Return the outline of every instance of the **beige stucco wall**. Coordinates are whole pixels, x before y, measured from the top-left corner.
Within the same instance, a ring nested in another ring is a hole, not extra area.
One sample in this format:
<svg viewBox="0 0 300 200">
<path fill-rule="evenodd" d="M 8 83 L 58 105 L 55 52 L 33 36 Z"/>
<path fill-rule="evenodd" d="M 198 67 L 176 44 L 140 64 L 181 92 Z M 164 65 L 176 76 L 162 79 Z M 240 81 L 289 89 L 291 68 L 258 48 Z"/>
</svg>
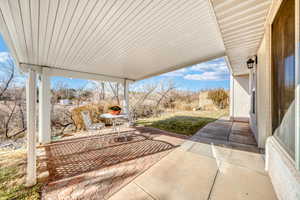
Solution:
<svg viewBox="0 0 300 200">
<path fill-rule="evenodd" d="M 264 36 L 257 53 L 258 57 L 257 76 L 257 89 L 256 87 L 257 95 L 257 122 L 256 126 L 257 130 L 258 142 L 259 147 L 266 147 L 266 167 L 279 200 L 293 200 L 300 199 L 300 172 L 296 169 L 294 160 L 289 155 L 278 140 L 278 139 L 272 136 L 271 91 L 272 87 L 271 80 L 271 76 L 272 72 L 271 67 L 271 25 L 279 7 L 282 1 L 283 0 L 274 0 L 266 24 Z M 288 129 L 284 130 L 288 132 Z"/>
<path fill-rule="evenodd" d="M 272 135 L 271 106 L 271 64 L 270 59 L 271 61 L 270 50 L 270 43 L 269 30 L 266 30 L 265 35 L 263 39 L 257 54 L 258 58 L 258 64 L 256 68 L 257 76 L 257 85 L 256 89 L 257 95 L 257 110 L 256 115 L 257 121 L 256 126 L 257 132 L 257 140 L 259 148 L 264 148 L 266 141 L 267 137 Z"/>
<path fill-rule="evenodd" d="M 295 162 L 286 151 L 276 137 L 272 136 L 272 83 L 271 54 L 271 25 L 276 14 L 281 4 L 282 0 L 274 0 L 266 22 L 264 35 L 257 53 L 258 59 L 258 63 L 255 69 L 256 75 L 256 85 L 255 89 L 256 93 L 256 115 L 251 114 L 251 92 L 253 88 L 252 77 L 244 76 L 237 76 L 231 77 L 230 106 L 230 115 L 235 118 L 242 117 L 250 117 L 250 122 L 251 128 L 256 136 L 259 148 L 266 148 L 266 167 L 279 200 L 300 200 L 300 172 L 296 168 Z M 285 120 L 281 126 L 288 127 L 288 120 Z M 282 134 L 290 130 L 287 128 L 282 130 Z M 295 15 L 300 15 L 299 7 Z M 297 27 L 299 27 L 299 20 L 300 16 L 295 23 L 298 23 Z M 299 0 L 297 2 L 298 8 L 300 5 Z"/>
<path fill-rule="evenodd" d="M 295 167 L 295 162 L 290 157 L 286 151 L 272 134 L 271 97 L 271 70 L 270 29 L 267 29 L 263 40 L 257 54 L 258 55 L 257 78 L 257 116 L 257 139 L 259 147 L 266 147 L 266 170 L 267 170 L 279 200 L 300 200 L 300 172 Z"/>
<path fill-rule="evenodd" d="M 231 96 L 231 101 L 230 99 L 231 105 L 231 117 L 235 119 L 241 119 L 241 120 L 250 118 L 249 117 L 250 107 L 250 102 L 249 83 L 249 75 L 245 75 L 241 76 L 233 76 L 232 78 L 231 91 L 232 89 Z"/>
<path fill-rule="evenodd" d="M 264 149 L 266 142 L 267 138 L 272 135 L 272 123 L 271 118 L 272 120 L 271 108 L 271 73 L 272 75 L 271 66 L 271 25 L 276 14 L 281 4 L 282 0 L 274 0 L 270 9 L 270 11 L 265 25 L 265 29 L 264 36 L 262 40 L 259 48 L 257 52 L 258 59 L 258 63 L 255 70 L 256 70 L 256 115 L 250 115 L 250 122 L 251 128 L 254 133 L 259 147 Z"/>
<path fill-rule="evenodd" d="M 279 200 L 300 200 L 300 172 L 295 168 L 295 164 L 294 162 L 285 151 L 276 139 L 272 136 L 267 139 L 266 145 L 266 169 L 269 174 L 276 193 Z"/>
</svg>

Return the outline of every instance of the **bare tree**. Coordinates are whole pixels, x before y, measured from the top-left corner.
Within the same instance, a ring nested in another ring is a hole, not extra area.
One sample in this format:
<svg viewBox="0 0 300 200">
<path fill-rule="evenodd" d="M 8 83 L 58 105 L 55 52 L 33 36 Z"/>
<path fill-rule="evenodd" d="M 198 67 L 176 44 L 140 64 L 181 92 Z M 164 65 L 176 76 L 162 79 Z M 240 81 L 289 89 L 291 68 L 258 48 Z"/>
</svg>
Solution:
<svg viewBox="0 0 300 200">
<path fill-rule="evenodd" d="M 55 83 L 54 87 L 51 92 L 52 92 L 52 96 L 51 103 L 52 101 L 52 106 L 56 103 L 62 98 L 66 98 L 70 96 L 69 93 L 68 88 L 68 84 L 63 81 L 57 81 L 59 82 Z"/>
<path fill-rule="evenodd" d="M 99 102 L 102 100 L 104 100 L 106 96 L 106 82 L 102 81 L 91 81 L 91 82 L 95 97 L 95 100 Z"/>
<path fill-rule="evenodd" d="M 57 91 L 63 90 L 69 87 L 67 83 L 64 81 L 59 81 L 55 83 L 55 85 L 54 90 Z"/>
<path fill-rule="evenodd" d="M 75 123 L 72 117 L 72 115 L 68 108 L 64 107 L 59 107 L 61 108 L 57 108 L 51 119 L 51 126 L 53 131 L 55 135 L 59 134 L 60 135 L 64 133 L 66 129 L 67 128 L 72 125 L 75 126 Z"/>
<path fill-rule="evenodd" d="M 10 138 L 18 135 L 26 130 L 26 125 L 25 120 L 24 109 L 25 105 L 24 104 L 25 100 L 23 97 L 25 89 L 26 88 L 13 88 L 11 89 L 13 94 L 11 95 L 9 103 L 5 104 L 6 108 L 5 110 L 6 116 L 4 116 L 4 130 L 6 138 Z"/>
<path fill-rule="evenodd" d="M 10 128 L 9 125 L 15 112 L 15 110 L 17 106 L 17 105 L 16 101 L 15 101 L 12 107 L 12 109 L 9 105 L 8 108 L 9 108 L 7 120 L 5 122 L 5 135 L 8 139 L 9 137 L 9 132 Z"/>
<path fill-rule="evenodd" d="M 21 81 L 22 76 L 16 71 L 14 61 L 12 57 L 9 53 L 3 53 L 2 51 L 0 62 L 0 101 L 4 99 L 3 104 L 1 101 L 0 110 L 0 118 L 1 123 L 0 130 L 4 134 L 6 138 L 9 138 L 18 135 L 26 130 L 26 126 L 24 112 L 24 103 L 25 99 L 23 98 L 24 90 L 23 82 Z"/>
<path fill-rule="evenodd" d="M 114 98 L 117 102 L 117 104 L 120 104 L 120 100 L 119 91 L 121 89 L 120 87 L 120 83 L 113 83 L 109 82 L 109 85 L 111 90 L 113 94 L 113 100 Z"/>
<path fill-rule="evenodd" d="M 3 97 L 5 93 L 12 84 L 14 80 L 15 76 L 15 68 L 13 58 L 8 54 L 7 54 L 4 61 L 2 62 L 0 62 L 1 75 L 0 82 L 0 99 L 3 99 Z"/>
<path fill-rule="evenodd" d="M 159 89 L 159 91 L 157 93 L 158 97 L 156 101 L 156 107 L 159 107 L 162 101 L 167 97 L 170 92 L 176 89 L 176 87 L 173 81 L 169 80 L 167 82 L 165 81 L 160 82 Z"/>
<path fill-rule="evenodd" d="M 83 101 L 86 100 L 86 95 L 87 97 L 86 93 L 87 95 L 87 90 L 85 90 L 85 86 L 80 86 L 82 87 L 78 87 L 75 91 L 75 97 L 77 105 L 77 107 L 80 106 Z"/>
<path fill-rule="evenodd" d="M 137 98 L 137 102 L 136 100 L 132 107 L 134 108 L 138 106 L 137 105 L 143 104 L 146 99 L 157 89 L 158 85 L 156 84 L 146 84 L 144 85 L 138 89 L 139 90 L 134 93 L 140 94 L 140 98 Z M 136 98 L 135 96 L 134 98 Z"/>
<path fill-rule="evenodd" d="M 70 126 L 75 124 L 70 111 L 68 106 L 59 105 L 56 103 L 61 99 L 76 99 L 76 103 L 78 107 L 84 99 L 83 95 L 85 91 L 85 86 L 80 87 L 75 90 L 76 89 L 69 88 L 69 86 L 66 82 L 62 81 L 60 81 L 55 84 L 55 86 L 52 91 L 51 108 L 51 128 L 52 134 L 56 135 L 60 135 L 64 133 Z"/>
<path fill-rule="evenodd" d="M 158 84 L 156 83 L 147 83 L 149 84 L 144 84 L 134 88 L 133 89 L 130 93 L 130 101 L 132 102 L 130 105 L 130 111 L 132 114 L 133 119 L 137 119 L 140 115 L 144 116 L 145 115 L 150 115 L 154 112 L 151 111 L 153 110 L 151 106 L 144 106 L 145 101 L 148 99 L 150 99 L 151 95 L 154 93 L 158 86 Z"/>
</svg>

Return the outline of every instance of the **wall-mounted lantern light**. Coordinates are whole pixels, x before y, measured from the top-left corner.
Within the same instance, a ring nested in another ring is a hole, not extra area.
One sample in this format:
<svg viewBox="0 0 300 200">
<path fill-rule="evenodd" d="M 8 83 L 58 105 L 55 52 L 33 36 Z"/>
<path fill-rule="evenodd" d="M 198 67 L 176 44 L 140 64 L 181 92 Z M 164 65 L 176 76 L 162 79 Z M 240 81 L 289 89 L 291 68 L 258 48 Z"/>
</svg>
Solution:
<svg viewBox="0 0 300 200">
<path fill-rule="evenodd" d="M 251 58 L 250 57 L 247 61 L 247 67 L 248 69 L 252 69 L 254 66 L 254 64 L 257 64 L 257 56 L 255 56 L 255 60 Z"/>
</svg>

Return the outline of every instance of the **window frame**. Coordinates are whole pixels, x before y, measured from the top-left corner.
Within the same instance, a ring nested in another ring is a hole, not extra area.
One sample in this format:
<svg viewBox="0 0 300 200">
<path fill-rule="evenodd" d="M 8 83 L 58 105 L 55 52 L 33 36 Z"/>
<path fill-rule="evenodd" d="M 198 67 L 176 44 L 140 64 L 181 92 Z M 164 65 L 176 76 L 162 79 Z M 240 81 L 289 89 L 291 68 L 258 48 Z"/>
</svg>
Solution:
<svg viewBox="0 0 300 200">
<path fill-rule="evenodd" d="M 300 2 L 297 0 L 295 2 L 295 71 L 296 88 L 295 91 L 295 119 L 295 163 L 296 167 L 300 172 L 300 48 Z"/>
</svg>

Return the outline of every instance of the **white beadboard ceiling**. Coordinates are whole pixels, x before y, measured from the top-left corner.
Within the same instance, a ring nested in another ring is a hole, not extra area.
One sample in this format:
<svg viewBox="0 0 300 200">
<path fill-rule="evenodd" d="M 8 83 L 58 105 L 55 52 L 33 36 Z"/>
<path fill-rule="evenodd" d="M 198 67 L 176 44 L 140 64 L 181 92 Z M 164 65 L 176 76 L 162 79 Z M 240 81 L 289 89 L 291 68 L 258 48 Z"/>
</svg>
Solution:
<svg viewBox="0 0 300 200">
<path fill-rule="evenodd" d="M 0 30 L 19 63 L 23 63 L 97 74 L 126 79 L 137 80 L 177 69 L 208 60 L 227 55 L 229 59 L 234 72 L 247 72 L 247 68 L 243 65 L 248 57 L 255 54 L 263 33 L 263 27 L 269 5 L 270 0 L 213 0 L 212 5 L 210 0 L 77 0 L 0 0 Z"/>
<path fill-rule="evenodd" d="M 233 74 L 243 74 L 248 73 L 246 63 L 247 59 L 255 55 L 256 54 L 264 33 L 266 19 L 272 0 L 212 0 L 213 5 L 223 39 L 226 49 L 226 54 L 229 58 Z"/>
</svg>

